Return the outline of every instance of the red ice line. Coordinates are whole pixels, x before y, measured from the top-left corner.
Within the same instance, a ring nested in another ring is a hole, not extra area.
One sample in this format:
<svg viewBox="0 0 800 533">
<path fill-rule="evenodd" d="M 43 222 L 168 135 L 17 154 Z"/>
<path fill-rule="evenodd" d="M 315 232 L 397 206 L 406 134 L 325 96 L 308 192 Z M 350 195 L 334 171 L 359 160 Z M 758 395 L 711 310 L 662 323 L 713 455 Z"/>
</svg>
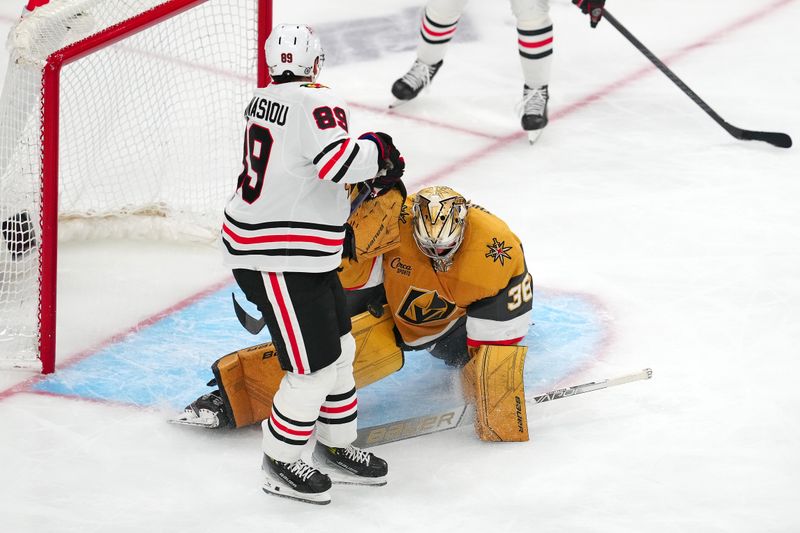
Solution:
<svg viewBox="0 0 800 533">
<path fill-rule="evenodd" d="M 350 102 L 351 106 L 378 113 L 387 114 L 399 119 L 412 121 L 431 126 L 491 139 L 489 144 L 435 171 L 419 180 L 413 180 L 409 183 L 418 186 L 433 182 L 457 170 L 504 148 L 509 142 L 524 137 L 527 133 L 519 131 L 502 136 L 497 136 L 437 121 L 405 115 L 368 105 Z M 123 332 L 119 333 L 92 347 L 85 350 L 70 358 L 62 367 L 70 366 L 106 347 L 119 341 L 126 336 L 184 308 L 227 285 L 231 280 L 227 279 L 152 316 Z M 685 46 L 663 59 L 665 64 L 683 57 L 693 50 L 707 45 L 722 36 L 745 27 L 775 11 L 792 3 L 797 0 L 778 0 L 710 34 L 696 42 Z M 626 86 L 656 70 L 654 66 L 649 65 L 604 86 L 581 99 L 558 110 L 551 114 L 551 120 L 556 120 L 573 113 L 600 99 L 605 95 Z M 43 379 L 44 375 L 38 375 L 0 392 L 0 401 L 19 392 L 33 392 L 28 389 Z M 18 19 L 0 15 L 0 20 L 13 23 Z"/>
<path fill-rule="evenodd" d="M 119 342 L 129 335 L 153 324 L 164 318 L 185 308 L 230 284 L 233 280 L 232 276 L 207 288 L 200 292 L 188 297 L 172 306 L 157 313 L 141 321 L 135 325 L 102 341 L 97 344 L 82 351 L 71 358 L 59 368 L 69 367 L 111 345 Z M 40 373 L 4 391 L 0 391 L 0 401 L 7 397 L 20 392 L 38 393 L 50 396 L 59 396 L 58 394 L 29 390 L 36 384 L 47 377 Z"/>
</svg>

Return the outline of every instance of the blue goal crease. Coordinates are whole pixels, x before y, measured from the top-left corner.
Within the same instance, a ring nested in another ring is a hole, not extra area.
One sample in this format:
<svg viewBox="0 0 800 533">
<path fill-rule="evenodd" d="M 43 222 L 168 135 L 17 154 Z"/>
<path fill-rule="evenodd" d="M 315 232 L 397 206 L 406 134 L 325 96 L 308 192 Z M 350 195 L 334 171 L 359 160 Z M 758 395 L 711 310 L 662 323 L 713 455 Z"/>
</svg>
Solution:
<svg viewBox="0 0 800 533">
<path fill-rule="evenodd" d="M 267 329 L 257 336 L 247 333 L 238 323 L 231 305 L 230 295 L 233 291 L 243 305 L 248 304 L 236 285 L 232 283 L 200 300 L 141 329 L 33 385 L 33 390 L 86 399 L 178 410 L 211 389 L 205 385 L 213 377 L 210 366 L 219 357 L 242 348 L 269 340 Z M 546 391 L 564 378 L 597 358 L 607 336 L 608 324 L 605 315 L 589 296 L 548 291 L 534 292 L 533 324 L 523 342 L 528 348 L 524 373 L 526 394 L 529 398 Z M 359 424 L 369 426 L 403 418 L 432 414 L 463 403 L 459 387 L 460 373 L 422 350 L 405 353 L 405 365 L 399 372 L 359 390 Z"/>
</svg>

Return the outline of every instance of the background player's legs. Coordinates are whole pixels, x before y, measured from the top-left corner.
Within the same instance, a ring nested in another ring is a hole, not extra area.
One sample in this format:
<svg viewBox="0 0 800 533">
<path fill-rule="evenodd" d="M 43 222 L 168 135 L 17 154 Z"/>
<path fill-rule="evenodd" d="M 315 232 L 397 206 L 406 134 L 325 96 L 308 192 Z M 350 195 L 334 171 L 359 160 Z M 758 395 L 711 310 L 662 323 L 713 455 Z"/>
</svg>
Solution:
<svg viewBox="0 0 800 533">
<path fill-rule="evenodd" d="M 395 81 L 392 87 L 392 94 L 400 100 L 409 100 L 417 96 L 421 90 L 429 84 L 441 66 L 448 45 L 456 31 L 458 21 L 468 0 L 430 0 L 427 4 L 421 18 L 420 29 L 420 39 L 417 50 L 417 58 L 409 71 L 401 78 Z"/>
<path fill-rule="evenodd" d="M 511 0 L 511 8 L 517 20 L 517 40 L 524 81 L 523 98 L 520 111 L 522 128 L 528 131 L 539 131 L 547 125 L 547 113 L 548 89 L 550 78 L 553 49 L 553 27 L 549 12 L 549 0 Z"/>
<path fill-rule="evenodd" d="M 517 21 L 518 47 L 524 80 L 526 85 L 534 88 L 549 84 L 553 49 L 553 27 L 549 12 L 549 0 L 511 0 L 511 7 Z"/>
<path fill-rule="evenodd" d="M 417 50 L 417 59 L 429 65 L 434 65 L 443 59 L 448 45 L 457 29 L 457 23 L 468 0 L 432 0 L 427 3 L 421 19 L 420 30 L 420 40 Z"/>
</svg>

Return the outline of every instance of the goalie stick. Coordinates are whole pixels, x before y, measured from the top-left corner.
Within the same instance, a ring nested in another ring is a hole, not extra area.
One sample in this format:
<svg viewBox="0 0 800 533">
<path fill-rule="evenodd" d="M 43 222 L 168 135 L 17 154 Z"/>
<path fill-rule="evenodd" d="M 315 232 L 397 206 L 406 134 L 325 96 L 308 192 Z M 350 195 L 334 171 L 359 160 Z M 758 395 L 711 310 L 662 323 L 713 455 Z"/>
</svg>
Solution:
<svg viewBox="0 0 800 533">
<path fill-rule="evenodd" d="M 691 89 L 671 70 L 615 18 L 608 10 L 604 9 L 603 17 L 674 83 L 694 102 L 716 122 L 732 136 L 740 140 L 754 140 L 763 141 L 778 147 L 787 148 L 792 147 L 792 140 L 790 136 L 784 133 L 747 130 L 739 128 L 728 123 Z"/>
<path fill-rule="evenodd" d="M 437 414 L 415 417 L 359 429 L 357 438 L 353 445 L 363 448 L 375 446 L 459 427 L 469 417 L 466 412 L 473 410 L 469 404 L 465 404 Z M 647 368 L 638 372 L 597 382 L 591 382 L 554 390 L 534 397 L 526 402 L 537 404 L 590 392 L 640 380 L 646 380 L 652 378 L 652 369 Z"/>
</svg>

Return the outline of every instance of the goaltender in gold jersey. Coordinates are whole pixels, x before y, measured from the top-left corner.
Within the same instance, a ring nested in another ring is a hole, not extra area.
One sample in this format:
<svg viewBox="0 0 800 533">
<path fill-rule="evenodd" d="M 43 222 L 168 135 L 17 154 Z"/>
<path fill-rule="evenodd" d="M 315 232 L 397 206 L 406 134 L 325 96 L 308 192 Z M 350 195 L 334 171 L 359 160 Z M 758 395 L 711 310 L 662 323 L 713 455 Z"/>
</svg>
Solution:
<svg viewBox="0 0 800 533">
<path fill-rule="evenodd" d="M 462 196 L 449 187 L 428 187 L 406 199 L 399 214 L 398 237 L 392 240 L 397 244 L 372 260 L 360 260 L 360 265 L 346 262 L 340 276 L 346 289 L 353 291 L 382 286 L 404 349 L 426 349 L 452 366 L 462 366 L 470 357 L 467 347 L 476 348 L 485 345 L 514 345 L 520 342 L 529 329 L 532 304 L 532 281 L 527 269 L 520 240 L 501 219 L 478 206 L 469 204 Z"/>
<path fill-rule="evenodd" d="M 426 350 L 452 367 L 462 367 L 463 394 L 476 405 L 476 432 L 482 440 L 523 441 L 528 439 L 523 378 L 526 347 L 519 345 L 531 325 L 532 285 L 520 240 L 500 218 L 471 203 L 450 187 L 438 186 L 425 188 L 408 198 L 400 185 L 362 203 L 350 216 L 351 233 L 339 274 L 347 296 L 358 348 L 354 368 L 357 386 L 363 386 L 396 371 L 402 366 L 402 352 L 389 349 Z M 272 359 L 260 353 L 272 349 L 268 342 L 264 350 L 244 349 L 224 357 L 213 366 L 221 392 L 203 396 L 187 408 L 181 418 L 202 425 L 228 425 L 238 427 L 259 421 L 261 414 L 269 411 L 262 404 L 271 400 L 269 379 L 252 378 L 257 374 L 270 375 L 277 367 L 265 371 L 260 368 Z M 233 359 L 238 381 L 228 378 L 232 386 L 225 387 L 220 363 Z M 258 358 L 258 364 L 248 363 L 243 355 Z M 249 392 L 246 398 L 230 391 Z M 231 409 L 231 404 L 248 407 Z M 255 382 L 267 383 L 254 388 Z M 393 326 L 395 343 L 390 333 Z"/>
</svg>

